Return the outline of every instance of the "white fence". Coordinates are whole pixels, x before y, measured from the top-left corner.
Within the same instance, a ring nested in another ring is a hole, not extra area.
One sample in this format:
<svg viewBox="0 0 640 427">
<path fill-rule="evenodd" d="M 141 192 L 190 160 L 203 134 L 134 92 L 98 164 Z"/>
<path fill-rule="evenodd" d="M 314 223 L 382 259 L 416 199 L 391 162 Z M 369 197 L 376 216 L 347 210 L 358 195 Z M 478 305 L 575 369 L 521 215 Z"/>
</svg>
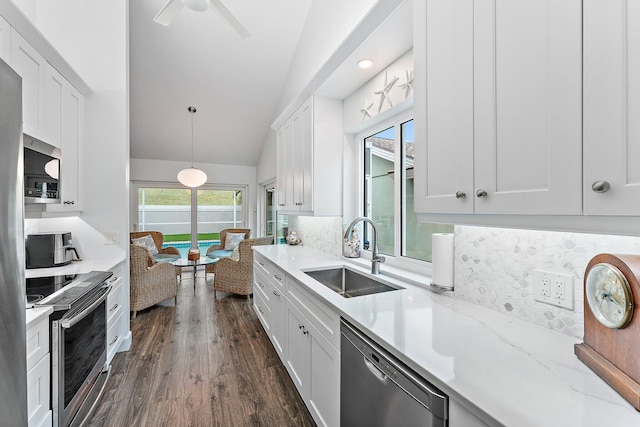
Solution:
<svg viewBox="0 0 640 427">
<path fill-rule="evenodd" d="M 191 210 L 189 206 L 140 205 L 138 209 L 138 231 L 159 231 L 165 234 L 191 234 Z M 240 206 L 199 206 L 197 216 L 198 218 L 197 233 L 217 233 L 221 230 L 227 228 L 245 228 L 244 212 Z"/>
</svg>

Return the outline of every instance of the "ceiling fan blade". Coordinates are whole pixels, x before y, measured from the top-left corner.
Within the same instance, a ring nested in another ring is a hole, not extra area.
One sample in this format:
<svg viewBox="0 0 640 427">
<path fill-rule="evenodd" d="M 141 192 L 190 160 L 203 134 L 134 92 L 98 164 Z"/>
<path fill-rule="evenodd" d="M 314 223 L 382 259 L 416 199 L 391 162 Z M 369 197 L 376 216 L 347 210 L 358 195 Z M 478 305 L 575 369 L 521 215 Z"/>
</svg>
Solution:
<svg viewBox="0 0 640 427">
<path fill-rule="evenodd" d="M 220 0 L 210 0 L 212 8 L 221 14 L 225 19 L 243 39 L 250 35 L 247 30 Z"/>
<path fill-rule="evenodd" d="M 169 0 L 153 19 L 153 21 L 161 25 L 165 26 L 169 26 L 177 15 L 183 8 L 183 4 L 181 0 Z"/>
</svg>

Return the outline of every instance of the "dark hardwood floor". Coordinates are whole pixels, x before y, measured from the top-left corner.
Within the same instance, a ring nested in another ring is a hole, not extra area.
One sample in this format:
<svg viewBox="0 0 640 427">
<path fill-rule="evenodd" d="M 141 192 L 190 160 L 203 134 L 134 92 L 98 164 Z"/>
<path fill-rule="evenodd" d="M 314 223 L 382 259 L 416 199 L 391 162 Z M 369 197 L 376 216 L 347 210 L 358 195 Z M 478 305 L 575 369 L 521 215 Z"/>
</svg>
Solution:
<svg viewBox="0 0 640 427">
<path fill-rule="evenodd" d="M 245 297 L 222 293 L 214 301 L 211 274 L 207 281 L 199 276 L 195 297 L 191 278 L 185 275 L 180 285 L 177 306 L 170 300 L 138 313 L 137 318 L 131 322 L 132 346 L 128 352 L 119 353 L 114 357 L 106 391 L 102 397 L 90 423 L 92 427 L 107 426 L 311 426 L 315 424 L 255 315 L 250 301 Z"/>
</svg>

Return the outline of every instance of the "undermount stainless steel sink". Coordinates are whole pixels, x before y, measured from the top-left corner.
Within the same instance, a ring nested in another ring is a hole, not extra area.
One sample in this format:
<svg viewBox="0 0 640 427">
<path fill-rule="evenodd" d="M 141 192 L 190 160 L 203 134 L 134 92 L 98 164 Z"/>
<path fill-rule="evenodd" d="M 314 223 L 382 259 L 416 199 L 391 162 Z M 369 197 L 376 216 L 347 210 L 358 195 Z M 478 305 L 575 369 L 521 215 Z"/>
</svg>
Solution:
<svg viewBox="0 0 640 427">
<path fill-rule="evenodd" d="M 311 271 L 304 272 L 311 277 L 342 296 L 348 298 L 397 290 L 402 288 L 398 287 L 394 287 L 346 268 L 335 268 Z"/>
</svg>

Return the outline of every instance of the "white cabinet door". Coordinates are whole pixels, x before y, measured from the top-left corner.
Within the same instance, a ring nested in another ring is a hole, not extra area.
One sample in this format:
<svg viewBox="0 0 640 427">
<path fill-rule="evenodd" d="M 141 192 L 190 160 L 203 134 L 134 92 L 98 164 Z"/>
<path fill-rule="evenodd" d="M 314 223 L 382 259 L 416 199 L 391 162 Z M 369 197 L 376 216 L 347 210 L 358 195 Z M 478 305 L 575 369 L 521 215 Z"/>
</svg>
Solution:
<svg viewBox="0 0 640 427">
<path fill-rule="evenodd" d="M 61 204 L 48 204 L 45 210 L 56 212 L 73 212 L 82 210 L 83 172 L 83 146 L 84 98 L 78 91 L 65 80 L 62 95 L 62 157 L 60 183 Z"/>
<path fill-rule="evenodd" d="M 278 181 L 278 186 L 277 190 L 278 194 L 278 205 L 280 210 L 290 210 L 294 209 L 294 160 L 293 144 L 294 139 L 293 120 L 289 119 L 278 132 L 277 146 L 278 156 L 278 165 L 277 169 Z"/>
<path fill-rule="evenodd" d="M 286 332 L 285 326 L 286 322 L 285 297 L 280 289 L 274 288 L 273 284 L 269 290 L 273 296 L 270 300 L 271 306 L 271 326 L 270 337 L 275 349 L 282 361 L 285 360 L 286 349 L 285 345 L 286 341 L 285 331 Z"/>
<path fill-rule="evenodd" d="M 23 106 L 23 131 L 32 136 L 42 140 L 46 140 L 44 129 L 43 113 L 44 105 L 43 99 L 45 91 L 45 79 L 47 74 L 46 69 L 49 65 L 42 56 L 16 31 L 12 27 L 11 32 L 11 66 L 22 78 Z"/>
<path fill-rule="evenodd" d="M 340 352 L 311 324 L 307 322 L 306 327 L 309 332 L 310 356 L 310 382 L 308 404 L 311 414 L 318 425 L 325 426 L 338 426 L 340 421 Z"/>
<path fill-rule="evenodd" d="M 310 361 L 311 359 L 308 329 L 305 329 L 306 320 L 297 308 L 288 302 L 286 305 L 286 330 L 287 348 L 286 367 L 303 400 L 307 401 L 310 391 Z"/>
<path fill-rule="evenodd" d="M 43 131 L 46 142 L 58 148 L 62 148 L 63 130 L 63 94 L 66 81 L 56 70 L 51 67 L 46 67 L 45 72 L 45 78 L 43 102 L 44 102 L 43 115 Z"/>
<path fill-rule="evenodd" d="M 314 186 L 313 179 L 313 143 L 314 145 L 313 136 L 313 98 L 310 98 L 301 108 L 299 115 L 299 119 L 300 133 L 296 148 L 299 152 L 297 160 L 299 171 L 296 175 L 298 185 L 296 193 L 296 205 L 303 211 L 314 211 L 313 198 L 313 190 Z"/>
<path fill-rule="evenodd" d="M 10 64 L 10 52 L 11 48 L 10 37 L 11 28 L 8 22 L 0 16 L 0 59 L 4 60 L 6 63 Z"/>
<path fill-rule="evenodd" d="M 582 214 L 581 70 L 582 0 L 476 0 L 474 10 L 474 109 L 475 213 L 530 214 Z"/>
<path fill-rule="evenodd" d="M 415 210 L 419 212 L 442 213 L 474 213 L 473 153 L 473 0 L 426 0 L 426 26 L 418 26 L 416 35 L 425 46 L 426 57 L 417 55 L 415 69 L 417 94 L 415 98 L 415 156 L 421 167 L 414 168 Z"/>
<path fill-rule="evenodd" d="M 618 0 L 584 0 L 584 7 L 584 213 L 590 215 L 640 215 L 640 169 L 637 164 L 640 157 L 640 125 L 638 118 L 640 111 L 640 28 L 637 24 L 640 19 L 640 4 L 634 1 Z"/>
<path fill-rule="evenodd" d="M 27 402 L 29 426 L 35 426 L 42 425 L 43 421 L 47 419 L 50 415 L 50 355 L 48 352 L 36 365 L 27 372 Z"/>
</svg>

